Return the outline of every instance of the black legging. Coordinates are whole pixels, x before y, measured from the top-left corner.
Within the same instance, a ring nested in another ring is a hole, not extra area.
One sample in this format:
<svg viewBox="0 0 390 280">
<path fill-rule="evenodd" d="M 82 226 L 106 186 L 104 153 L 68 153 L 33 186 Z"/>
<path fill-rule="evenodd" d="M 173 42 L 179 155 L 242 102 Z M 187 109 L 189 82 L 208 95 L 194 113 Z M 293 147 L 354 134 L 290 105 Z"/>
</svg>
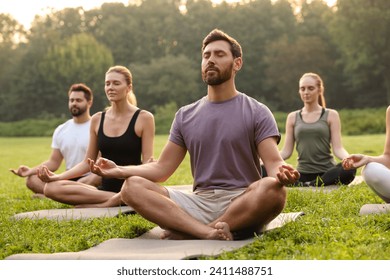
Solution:
<svg viewBox="0 0 390 280">
<path fill-rule="evenodd" d="M 341 162 L 324 173 L 311 173 L 309 174 L 305 173 L 301 173 L 300 176 L 299 181 L 293 185 L 315 186 L 324 186 L 340 184 L 347 185 L 353 181 L 355 177 L 356 173 L 356 169 L 348 170 L 344 170 L 341 164 Z M 263 165 L 261 166 L 263 174 L 263 177 L 266 177 L 267 175 L 266 171 Z"/>
<path fill-rule="evenodd" d="M 300 176 L 299 182 L 304 183 L 311 186 L 323 186 L 334 185 L 338 184 L 347 185 L 353 181 L 355 177 L 356 173 L 356 169 L 348 170 L 344 170 L 341 164 L 341 162 L 324 173 L 312 174 L 307 174 L 301 173 L 301 178 Z"/>
</svg>

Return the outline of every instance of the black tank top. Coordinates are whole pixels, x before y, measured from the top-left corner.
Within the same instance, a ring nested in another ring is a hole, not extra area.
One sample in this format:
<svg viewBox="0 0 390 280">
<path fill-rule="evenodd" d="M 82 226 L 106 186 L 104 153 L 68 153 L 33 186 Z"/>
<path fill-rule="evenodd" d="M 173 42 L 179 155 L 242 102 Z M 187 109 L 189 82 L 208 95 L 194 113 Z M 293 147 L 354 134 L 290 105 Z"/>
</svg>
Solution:
<svg viewBox="0 0 390 280">
<path fill-rule="evenodd" d="M 98 132 L 98 148 L 101 153 L 102 157 L 112 160 L 118 165 L 124 166 L 125 165 L 140 165 L 141 163 L 142 143 L 141 138 L 136 135 L 134 127 L 138 116 L 141 110 L 139 108 L 134 114 L 125 133 L 123 135 L 116 137 L 110 137 L 105 135 L 103 131 L 103 125 L 105 117 L 105 112 L 102 112 L 100 125 Z M 101 189 L 107 191 L 120 192 L 124 179 L 104 178 L 102 180 L 102 185 Z"/>
</svg>

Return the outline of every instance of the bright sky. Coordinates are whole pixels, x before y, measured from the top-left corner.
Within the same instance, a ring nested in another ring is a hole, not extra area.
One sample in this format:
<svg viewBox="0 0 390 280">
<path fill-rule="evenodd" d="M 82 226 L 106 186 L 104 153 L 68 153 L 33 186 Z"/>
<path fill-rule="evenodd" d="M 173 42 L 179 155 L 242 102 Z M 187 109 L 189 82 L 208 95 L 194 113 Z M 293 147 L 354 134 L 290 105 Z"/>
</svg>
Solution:
<svg viewBox="0 0 390 280">
<path fill-rule="evenodd" d="M 85 10 L 89 10 L 94 8 L 99 7 L 104 3 L 113 2 L 119 2 L 123 3 L 127 5 L 129 1 L 127 0 L 0 0 L 0 13 L 7 13 L 12 15 L 16 20 L 24 25 L 28 29 L 36 14 L 37 15 L 41 15 L 46 14 L 49 8 L 53 8 L 57 10 L 60 10 L 67 7 L 77 7 L 82 6 Z M 329 6 L 333 4 L 338 0 L 327 0 Z M 212 0 L 213 2 L 218 3 L 223 0 Z M 235 2 L 240 0 L 228 0 L 228 2 Z"/>
<path fill-rule="evenodd" d="M 28 29 L 36 14 L 37 15 L 43 15 L 47 13 L 48 8 L 53 8 L 57 10 L 60 10 L 67 7 L 77 7 L 82 6 L 85 10 L 89 10 L 94 8 L 99 7 L 104 3 L 113 2 L 119 2 L 123 3 L 127 5 L 129 1 L 127 0 L 0 0 L 0 13 L 8 13 L 19 22 L 23 24 Z"/>
</svg>

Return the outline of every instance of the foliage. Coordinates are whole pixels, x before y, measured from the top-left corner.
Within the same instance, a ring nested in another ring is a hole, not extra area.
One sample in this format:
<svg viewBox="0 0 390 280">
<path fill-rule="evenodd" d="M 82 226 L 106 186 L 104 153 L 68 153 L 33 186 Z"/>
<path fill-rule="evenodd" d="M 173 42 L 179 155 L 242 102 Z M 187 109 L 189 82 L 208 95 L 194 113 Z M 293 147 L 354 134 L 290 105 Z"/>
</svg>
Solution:
<svg viewBox="0 0 390 280">
<path fill-rule="evenodd" d="M 243 0 L 238 3 L 213 4 L 210 0 L 141 0 L 129 2 L 128 6 L 121 3 L 108 3 L 88 11 L 81 8 L 68 8 L 36 17 L 30 29 L 25 31 L 10 15 L 0 14 L 0 61 L 0 121 L 12 121 L 34 118 L 44 112 L 60 117 L 67 110 L 62 101 L 71 83 L 84 82 L 90 86 L 95 93 L 95 105 L 93 111 L 103 110 L 107 103 L 103 90 L 103 78 L 106 69 L 114 64 L 129 66 L 135 77 L 134 82 L 140 106 L 155 113 L 156 108 L 174 102 L 179 106 L 189 103 L 205 93 L 205 88 L 200 76 L 200 51 L 203 38 L 214 28 L 222 29 L 239 41 L 243 48 L 244 66 L 236 78 L 237 89 L 267 104 L 274 111 L 288 111 L 299 105 L 296 90 L 299 77 L 305 72 L 319 72 L 325 83 L 327 103 L 329 107 L 339 109 L 381 107 L 389 103 L 390 75 L 388 66 L 390 51 L 388 46 L 389 0 L 339 0 L 336 7 L 329 7 L 321 0 L 306 1 L 284 0 Z"/>
<path fill-rule="evenodd" d="M 51 119 L 27 119 L 19 121 L 13 122 L 0 122 L 0 137 L 33 137 L 52 136 L 54 130 L 57 126 L 66 120 L 63 118 L 53 118 Z"/>
<path fill-rule="evenodd" d="M 286 36 L 277 41 L 274 41 L 268 46 L 265 60 L 269 66 L 266 71 L 266 75 L 270 78 L 267 82 L 269 89 L 275 92 L 279 92 L 279 94 L 274 96 L 272 100 L 278 110 L 285 111 L 295 107 L 301 106 L 302 102 L 298 93 L 298 82 L 303 73 L 308 72 L 313 72 L 318 73 L 324 80 L 324 84 L 328 80 L 326 74 L 332 72 L 328 70 L 335 68 L 332 61 L 330 51 L 326 48 L 328 47 L 320 37 L 316 36 L 302 36 L 293 42 L 289 42 Z M 281 75 L 282 71 L 286 63 L 291 66 L 288 73 Z M 331 104 L 336 102 L 327 102 Z M 316 60 L 312 59 L 316 56 Z M 327 101 L 332 101 L 328 99 Z"/>
<path fill-rule="evenodd" d="M 380 108 L 376 109 L 366 109 L 362 110 L 352 109 L 344 109 L 339 111 L 342 127 L 342 134 L 347 135 L 378 134 L 385 133 L 385 129 L 386 125 L 385 120 L 385 116 L 386 108 Z M 65 117 L 56 118 L 49 114 L 41 114 L 38 119 L 28 119 L 20 121 L 10 122 L 0 122 L 0 137 L 18 137 L 41 136 L 51 136 L 55 128 L 61 123 L 65 121 Z M 156 134 L 161 135 L 168 134 L 173 120 L 178 107 L 175 102 L 170 102 L 163 105 L 153 107 L 155 112 L 154 116 L 156 128 Z M 287 113 L 281 112 L 274 112 L 274 116 L 276 120 L 279 129 L 281 133 L 285 133 L 285 124 L 287 116 Z"/>
<path fill-rule="evenodd" d="M 155 118 L 156 130 L 156 134 L 159 135 L 169 134 L 171 126 L 177 110 L 177 106 L 175 102 L 171 102 L 162 106 L 158 106 L 156 109 Z"/>
<path fill-rule="evenodd" d="M 50 113 L 62 111 L 63 105 L 64 94 L 71 84 L 81 82 L 85 83 L 95 92 L 94 99 L 94 107 L 101 108 L 106 104 L 106 98 L 104 94 L 99 94 L 104 85 L 104 75 L 107 70 L 113 63 L 113 59 L 110 50 L 100 43 L 91 35 L 84 33 L 80 33 L 57 43 L 51 47 L 38 64 L 38 73 L 45 77 L 44 86 L 44 94 L 50 96 L 51 104 L 50 108 L 42 108 Z M 100 77 L 100 80 L 96 80 L 96 77 Z M 63 87 L 67 84 L 67 88 Z"/>
<path fill-rule="evenodd" d="M 140 107 L 154 112 L 157 106 L 161 106 L 169 103 L 174 102 L 180 107 L 186 104 L 194 101 L 203 95 L 196 81 L 197 77 L 197 71 L 194 70 L 193 63 L 186 56 L 182 55 L 176 56 L 169 55 L 158 59 L 152 59 L 149 64 L 131 64 L 129 69 L 132 69 L 135 90 L 138 98 Z M 138 88 L 142 90 L 137 91 Z"/>
<path fill-rule="evenodd" d="M 390 59 L 390 42 L 388 38 L 390 21 L 390 2 L 386 0 L 377 0 L 373 1 L 359 0 L 338 0 L 338 11 L 332 19 L 332 23 L 330 27 L 331 33 L 337 42 L 341 53 L 340 61 L 344 65 L 344 69 L 348 76 L 347 76 L 349 84 L 357 88 L 368 84 L 373 85 L 377 83 L 387 92 L 387 102 L 390 102 L 390 69 L 389 65 Z"/>
<path fill-rule="evenodd" d="M 351 135 L 374 134 L 378 134 L 385 133 L 386 129 L 386 107 L 382 108 L 373 109 L 357 110 L 348 110 L 344 109 L 339 111 L 340 118 L 342 121 L 342 130 L 344 134 Z"/>
</svg>

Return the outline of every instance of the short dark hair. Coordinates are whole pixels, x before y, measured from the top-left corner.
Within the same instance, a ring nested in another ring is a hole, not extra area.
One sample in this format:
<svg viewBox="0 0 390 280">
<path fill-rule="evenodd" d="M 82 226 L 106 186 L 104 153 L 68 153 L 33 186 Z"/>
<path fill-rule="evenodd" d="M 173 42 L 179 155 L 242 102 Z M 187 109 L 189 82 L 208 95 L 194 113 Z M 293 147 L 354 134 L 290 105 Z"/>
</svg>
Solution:
<svg viewBox="0 0 390 280">
<path fill-rule="evenodd" d="M 82 91 L 84 93 L 84 97 L 85 97 L 87 101 L 89 101 L 93 100 L 93 93 L 91 89 L 89 87 L 82 83 L 72 84 L 68 92 L 68 94 L 69 96 L 71 92 L 76 91 Z"/>
<path fill-rule="evenodd" d="M 241 57 L 242 57 L 242 49 L 239 43 L 233 38 L 224 32 L 218 29 L 214 29 L 204 38 L 202 48 L 202 54 L 206 46 L 212 42 L 221 40 L 225 41 L 229 43 L 232 54 L 234 58 Z"/>
</svg>

